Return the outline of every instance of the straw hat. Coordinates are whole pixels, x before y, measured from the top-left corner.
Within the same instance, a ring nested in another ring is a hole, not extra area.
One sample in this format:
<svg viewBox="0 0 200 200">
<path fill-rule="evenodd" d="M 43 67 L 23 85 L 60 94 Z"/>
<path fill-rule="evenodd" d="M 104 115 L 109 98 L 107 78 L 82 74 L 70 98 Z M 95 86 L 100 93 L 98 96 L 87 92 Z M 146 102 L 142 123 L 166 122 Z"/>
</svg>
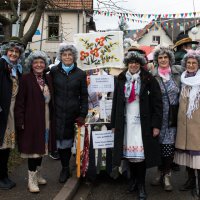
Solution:
<svg viewBox="0 0 200 200">
<path fill-rule="evenodd" d="M 200 43 L 196 41 L 192 41 L 192 39 L 187 35 L 189 34 L 182 34 L 178 35 L 176 42 L 173 48 L 175 48 L 181 45 L 186 44 L 196 44 Z"/>
</svg>

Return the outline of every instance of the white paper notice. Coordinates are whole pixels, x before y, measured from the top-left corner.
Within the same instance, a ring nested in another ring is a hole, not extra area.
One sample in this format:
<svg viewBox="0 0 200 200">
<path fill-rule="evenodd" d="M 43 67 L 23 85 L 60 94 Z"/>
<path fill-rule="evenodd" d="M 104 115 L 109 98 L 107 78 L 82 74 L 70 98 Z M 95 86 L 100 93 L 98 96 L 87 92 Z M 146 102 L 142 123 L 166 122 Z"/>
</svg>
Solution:
<svg viewBox="0 0 200 200">
<path fill-rule="evenodd" d="M 114 132 L 113 134 L 112 130 L 107 130 L 103 131 L 92 131 L 93 143 L 93 148 L 96 149 L 113 148 L 114 146 Z"/>
<path fill-rule="evenodd" d="M 104 92 L 102 93 L 113 92 L 114 90 L 114 77 L 111 75 L 91 75 L 90 78 L 90 82 L 91 92 Z"/>
<path fill-rule="evenodd" d="M 111 118 L 112 103 L 112 100 L 103 100 L 99 101 L 100 103 L 100 118 L 102 119 L 107 118 L 105 119 Z"/>
</svg>

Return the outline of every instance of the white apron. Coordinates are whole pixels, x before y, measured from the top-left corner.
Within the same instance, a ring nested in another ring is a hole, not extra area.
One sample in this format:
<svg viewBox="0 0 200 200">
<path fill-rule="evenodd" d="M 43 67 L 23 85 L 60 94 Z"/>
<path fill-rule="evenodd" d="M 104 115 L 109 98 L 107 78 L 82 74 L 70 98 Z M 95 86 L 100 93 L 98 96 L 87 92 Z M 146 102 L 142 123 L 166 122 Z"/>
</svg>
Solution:
<svg viewBox="0 0 200 200">
<path fill-rule="evenodd" d="M 144 150 L 142 138 L 141 124 L 140 117 L 139 101 L 139 97 L 137 96 L 135 101 L 134 101 L 130 103 L 127 102 L 126 104 L 125 113 L 125 118 L 126 122 L 125 126 L 123 150 L 123 157 L 130 159 L 130 161 L 140 161 L 145 159 L 144 154 Z"/>
</svg>

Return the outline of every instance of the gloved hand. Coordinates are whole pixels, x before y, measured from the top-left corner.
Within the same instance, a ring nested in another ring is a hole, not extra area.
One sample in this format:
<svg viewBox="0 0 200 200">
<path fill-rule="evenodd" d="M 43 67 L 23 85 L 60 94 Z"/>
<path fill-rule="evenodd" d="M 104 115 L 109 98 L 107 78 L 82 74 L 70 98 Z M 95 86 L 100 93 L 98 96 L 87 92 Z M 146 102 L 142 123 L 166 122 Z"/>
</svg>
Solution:
<svg viewBox="0 0 200 200">
<path fill-rule="evenodd" d="M 77 117 L 79 118 L 75 118 L 77 119 L 75 120 L 78 126 L 81 126 L 85 124 L 85 118 L 83 117 Z"/>
</svg>

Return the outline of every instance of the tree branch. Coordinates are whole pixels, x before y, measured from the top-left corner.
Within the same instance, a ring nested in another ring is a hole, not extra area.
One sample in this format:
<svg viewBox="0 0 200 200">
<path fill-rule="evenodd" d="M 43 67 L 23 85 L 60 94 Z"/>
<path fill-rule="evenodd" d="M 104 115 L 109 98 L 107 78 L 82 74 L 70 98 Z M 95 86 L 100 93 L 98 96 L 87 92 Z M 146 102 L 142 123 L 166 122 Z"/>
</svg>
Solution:
<svg viewBox="0 0 200 200">
<path fill-rule="evenodd" d="M 37 7 L 35 13 L 34 18 L 30 27 L 28 30 L 24 35 L 22 39 L 22 40 L 26 45 L 31 37 L 32 39 L 32 37 L 37 29 L 38 26 L 40 22 L 41 17 L 44 11 L 46 4 L 46 2 L 45 1 L 37 0 Z"/>
<path fill-rule="evenodd" d="M 16 21 L 20 18 L 19 17 L 17 13 L 17 9 L 16 8 L 13 0 L 10 0 L 10 5 L 13 13 L 13 17 L 11 18 L 11 22 L 12 24 L 16 22 L 18 22 Z"/>
</svg>

